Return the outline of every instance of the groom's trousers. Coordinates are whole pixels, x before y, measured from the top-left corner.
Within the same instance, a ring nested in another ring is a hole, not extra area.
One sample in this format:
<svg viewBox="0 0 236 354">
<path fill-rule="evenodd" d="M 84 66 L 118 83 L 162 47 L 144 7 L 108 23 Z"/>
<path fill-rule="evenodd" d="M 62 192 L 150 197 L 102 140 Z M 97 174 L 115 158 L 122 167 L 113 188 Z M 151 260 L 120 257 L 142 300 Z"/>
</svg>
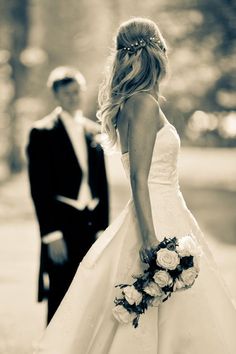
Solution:
<svg viewBox="0 0 236 354">
<path fill-rule="evenodd" d="M 95 240 L 95 234 L 96 232 L 93 227 L 94 212 L 87 209 L 80 211 L 66 204 L 61 206 L 60 211 L 62 223 L 61 230 L 67 246 L 68 254 L 68 261 L 61 265 L 57 265 L 48 259 L 47 269 L 50 283 L 48 293 L 48 313 L 47 322 L 49 323 L 69 287 L 72 280 L 75 274 L 79 264 Z"/>
</svg>

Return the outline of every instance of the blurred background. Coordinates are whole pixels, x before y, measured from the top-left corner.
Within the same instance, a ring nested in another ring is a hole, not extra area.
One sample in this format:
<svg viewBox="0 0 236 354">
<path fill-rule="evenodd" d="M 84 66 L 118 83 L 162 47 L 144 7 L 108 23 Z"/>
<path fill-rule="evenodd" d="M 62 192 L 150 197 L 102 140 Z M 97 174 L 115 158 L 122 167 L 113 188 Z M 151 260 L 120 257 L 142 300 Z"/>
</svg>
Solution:
<svg viewBox="0 0 236 354">
<path fill-rule="evenodd" d="M 182 148 L 180 159 L 180 178 L 184 195 L 188 205 L 195 215 L 205 233 L 223 277 L 233 297 L 236 298 L 236 89 L 236 0 L 128 0 L 55 0 L 0 0 L 0 220 L 0 354 L 31 354 L 31 346 L 39 336 L 44 326 L 45 304 L 37 304 L 36 300 L 39 242 L 38 231 L 30 198 L 26 169 L 25 148 L 30 127 L 34 121 L 41 118 L 54 108 L 53 98 L 45 86 L 49 72 L 58 65 L 74 65 L 85 75 L 88 85 L 85 114 L 95 121 L 98 88 L 116 29 L 120 22 L 132 16 L 147 16 L 158 23 L 169 46 L 170 72 L 168 79 L 162 84 L 162 93 L 165 97 L 161 105 L 170 122 L 174 124 L 181 136 Z M 129 193 L 119 156 L 107 156 L 107 164 L 111 194 L 111 219 L 116 216 L 128 200 Z"/>
</svg>

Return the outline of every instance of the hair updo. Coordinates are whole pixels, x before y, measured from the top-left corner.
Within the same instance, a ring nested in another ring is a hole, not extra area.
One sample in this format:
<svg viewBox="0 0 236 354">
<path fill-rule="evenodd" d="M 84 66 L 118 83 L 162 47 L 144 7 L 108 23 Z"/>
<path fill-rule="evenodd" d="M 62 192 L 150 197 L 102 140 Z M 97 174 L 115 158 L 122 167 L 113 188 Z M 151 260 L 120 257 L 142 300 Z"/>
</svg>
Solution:
<svg viewBox="0 0 236 354">
<path fill-rule="evenodd" d="M 153 21 L 145 18 L 134 18 L 122 23 L 118 30 L 116 38 L 116 47 L 110 56 L 106 74 L 103 82 L 100 87 L 98 98 L 99 107 L 98 118 L 101 122 L 102 126 L 102 131 L 108 135 L 108 142 L 111 147 L 115 145 L 117 141 L 116 123 L 119 110 L 123 103 L 136 92 L 147 91 L 155 89 L 158 94 L 159 82 L 165 77 L 167 70 L 167 47 L 158 27 Z"/>
</svg>

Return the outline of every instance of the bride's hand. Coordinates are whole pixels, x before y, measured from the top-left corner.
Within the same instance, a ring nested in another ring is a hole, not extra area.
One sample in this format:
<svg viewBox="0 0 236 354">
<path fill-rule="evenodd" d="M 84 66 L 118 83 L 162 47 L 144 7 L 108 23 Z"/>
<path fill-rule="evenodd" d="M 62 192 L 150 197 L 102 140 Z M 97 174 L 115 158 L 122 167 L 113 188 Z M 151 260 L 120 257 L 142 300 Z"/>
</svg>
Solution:
<svg viewBox="0 0 236 354">
<path fill-rule="evenodd" d="M 145 263 L 147 263 L 151 255 L 152 249 L 157 246 L 158 246 L 159 243 L 157 239 L 155 238 L 154 240 L 147 242 L 144 243 L 139 252 L 141 261 Z"/>
</svg>

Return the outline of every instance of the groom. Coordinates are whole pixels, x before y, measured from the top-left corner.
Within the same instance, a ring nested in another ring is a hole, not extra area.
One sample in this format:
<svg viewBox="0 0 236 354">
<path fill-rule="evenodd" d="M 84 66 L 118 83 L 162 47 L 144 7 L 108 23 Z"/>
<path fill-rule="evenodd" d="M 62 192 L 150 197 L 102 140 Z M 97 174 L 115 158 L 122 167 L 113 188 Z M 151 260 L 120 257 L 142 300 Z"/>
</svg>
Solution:
<svg viewBox="0 0 236 354">
<path fill-rule="evenodd" d="M 48 85 L 54 93 L 58 106 L 51 114 L 35 123 L 30 133 L 27 151 L 29 177 L 32 197 L 39 225 L 41 237 L 41 248 L 38 301 L 42 301 L 47 296 L 48 300 L 48 311 L 47 322 L 48 324 L 65 294 L 82 259 L 95 240 L 99 232 L 108 226 L 108 190 L 103 151 L 98 142 L 100 127 L 94 122 L 84 117 L 80 107 L 85 88 L 85 80 L 81 73 L 74 69 L 66 67 L 57 67 L 49 76 Z M 45 282 L 47 274 L 49 279 L 49 286 L 47 287 Z"/>
</svg>

